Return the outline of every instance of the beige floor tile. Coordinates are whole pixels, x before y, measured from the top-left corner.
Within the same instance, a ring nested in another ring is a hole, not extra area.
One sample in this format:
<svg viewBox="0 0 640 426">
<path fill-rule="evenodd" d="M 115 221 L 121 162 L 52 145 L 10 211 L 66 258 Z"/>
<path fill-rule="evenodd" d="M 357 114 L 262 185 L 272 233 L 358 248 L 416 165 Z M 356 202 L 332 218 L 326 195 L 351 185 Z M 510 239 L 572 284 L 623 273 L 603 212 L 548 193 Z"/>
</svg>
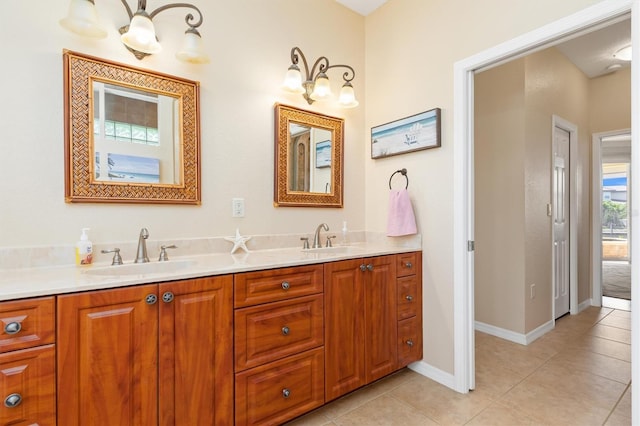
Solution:
<svg viewBox="0 0 640 426">
<path fill-rule="evenodd" d="M 336 425 L 345 426 L 393 426 L 397 425 L 410 426 L 423 426 L 436 425 L 438 424 L 414 408 L 394 398 L 387 396 L 381 396 L 357 408 L 342 416 L 338 417 L 335 421 Z"/>
<path fill-rule="evenodd" d="M 451 425 L 462 425 L 470 420 L 491 404 L 492 400 L 479 393 L 471 392 L 467 394 L 460 394 L 429 379 L 424 378 L 417 380 L 412 380 L 406 384 L 396 388 L 389 393 L 394 397 L 414 407 L 426 416 L 440 424 Z"/>
<path fill-rule="evenodd" d="M 472 426 L 512 426 L 516 425 L 521 426 L 532 426 L 537 424 L 536 420 L 516 409 L 510 408 L 498 402 L 495 402 L 488 407 L 470 421 L 465 425 Z"/>
<path fill-rule="evenodd" d="M 631 426 L 632 424 L 632 419 L 628 417 L 619 414 L 619 413 L 615 412 L 611 414 L 611 415 L 604 424 L 606 426 Z"/>
<path fill-rule="evenodd" d="M 314 411 L 285 424 L 285 425 L 290 426 L 333 426 L 336 424 L 323 414 L 323 408 L 321 408 L 315 411 Z"/>
<path fill-rule="evenodd" d="M 546 424 L 602 425 L 610 413 L 612 408 L 626 389 L 625 385 L 609 379 L 581 371 L 570 371 L 564 366 L 550 362 L 523 381 L 502 397 L 501 401 L 514 409 L 519 409 L 536 420 Z"/>
<path fill-rule="evenodd" d="M 589 332 L 589 334 L 604 338 L 629 344 L 631 343 L 630 331 L 623 329 L 600 324 L 596 324 Z"/>
<path fill-rule="evenodd" d="M 502 365 L 491 357 L 481 353 L 476 353 L 476 388 L 473 393 L 481 394 L 491 399 L 497 399 L 524 379 L 527 376 L 521 372 L 515 371 Z"/>
<path fill-rule="evenodd" d="M 571 348 L 562 352 L 548 362 L 550 366 L 557 364 L 570 370 L 575 369 L 597 375 L 626 384 L 630 383 L 631 377 L 631 363 L 629 362 L 592 352 L 588 350 L 577 348 Z"/>
<path fill-rule="evenodd" d="M 631 313 L 632 312 L 623 310 L 617 309 L 612 312 L 611 312 L 610 316 L 627 318 L 631 319 Z"/>
<path fill-rule="evenodd" d="M 572 342 L 572 346 L 582 349 L 588 350 L 592 352 L 604 355 L 625 361 L 631 362 L 631 345 L 599 337 L 590 334 L 586 334 L 577 339 Z"/>
<path fill-rule="evenodd" d="M 631 330 L 631 317 L 627 318 L 620 316 L 608 315 L 608 316 L 599 321 L 598 324 L 606 325 L 608 326 L 615 327 L 627 330 Z"/>
</svg>

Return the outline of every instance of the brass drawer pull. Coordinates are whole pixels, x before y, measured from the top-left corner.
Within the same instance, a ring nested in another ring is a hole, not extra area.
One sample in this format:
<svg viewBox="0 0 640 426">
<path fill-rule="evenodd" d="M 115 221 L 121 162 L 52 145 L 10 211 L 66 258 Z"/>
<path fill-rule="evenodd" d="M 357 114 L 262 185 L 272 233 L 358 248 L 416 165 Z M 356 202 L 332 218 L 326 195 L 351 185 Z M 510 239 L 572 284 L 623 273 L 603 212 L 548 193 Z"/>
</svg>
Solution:
<svg viewBox="0 0 640 426">
<path fill-rule="evenodd" d="M 285 388 L 282 391 L 282 395 L 284 399 L 289 398 L 290 394 L 291 393 L 289 389 Z"/>
<path fill-rule="evenodd" d="M 289 335 L 290 331 L 290 328 L 287 326 L 285 326 L 281 328 L 282 335 L 286 336 Z"/>
<path fill-rule="evenodd" d="M 16 321 L 14 321 L 5 325 L 4 329 L 5 333 L 11 335 L 19 333 L 21 330 L 21 323 Z"/>
<path fill-rule="evenodd" d="M 408 294 L 405 298 L 406 300 L 410 302 L 413 301 L 413 296 L 409 295 Z"/>
<path fill-rule="evenodd" d="M 9 408 L 13 408 L 18 406 L 22 401 L 22 399 L 21 395 L 17 393 L 12 393 L 14 394 L 11 394 L 5 398 L 4 403 L 5 407 Z"/>
<path fill-rule="evenodd" d="M 410 339 L 406 341 L 406 343 L 409 347 L 413 347 L 414 345 L 414 343 L 412 339 Z"/>
<path fill-rule="evenodd" d="M 290 289 L 290 283 L 286 281 L 283 281 L 281 285 L 282 289 L 286 291 L 286 290 Z"/>
<path fill-rule="evenodd" d="M 411 266 L 413 266 L 411 262 L 406 262 L 404 265 L 405 267 L 409 269 L 413 267 Z"/>
</svg>

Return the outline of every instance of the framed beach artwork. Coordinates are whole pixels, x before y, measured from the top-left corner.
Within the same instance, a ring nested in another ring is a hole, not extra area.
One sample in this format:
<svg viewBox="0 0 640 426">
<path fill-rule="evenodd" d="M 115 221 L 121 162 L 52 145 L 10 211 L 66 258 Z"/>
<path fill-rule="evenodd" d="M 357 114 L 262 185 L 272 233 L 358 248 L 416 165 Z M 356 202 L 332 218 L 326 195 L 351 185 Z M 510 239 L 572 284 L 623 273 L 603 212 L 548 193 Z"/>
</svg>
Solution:
<svg viewBox="0 0 640 426">
<path fill-rule="evenodd" d="M 316 145 L 316 168 L 322 168 L 331 166 L 331 143 L 330 139 L 325 141 L 319 142 Z"/>
<path fill-rule="evenodd" d="M 439 107 L 434 109 L 371 128 L 371 158 L 376 159 L 421 150 L 439 147 L 441 146 L 441 111 Z"/>
</svg>

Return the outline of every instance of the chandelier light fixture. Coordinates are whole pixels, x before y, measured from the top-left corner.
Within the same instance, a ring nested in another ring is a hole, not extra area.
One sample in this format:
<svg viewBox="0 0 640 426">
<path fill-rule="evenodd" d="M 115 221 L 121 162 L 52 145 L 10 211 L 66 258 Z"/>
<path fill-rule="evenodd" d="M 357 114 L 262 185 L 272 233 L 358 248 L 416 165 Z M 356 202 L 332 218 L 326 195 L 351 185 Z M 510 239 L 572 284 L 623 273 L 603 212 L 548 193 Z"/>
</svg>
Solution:
<svg viewBox="0 0 640 426">
<path fill-rule="evenodd" d="M 287 91 L 294 93 L 302 94 L 310 105 L 315 101 L 324 100 L 328 98 L 332 95 L 329 81 L 326 71 L 332 68 L 345 68 L 346 70 L 342 76 L 344 83 L 340 92 L 338 101 L 339 105 L 346 108 L 350 108 L 358 106 L 358 102 L 355 98 L 355 93 L 351 82 L 355 76 L 355 71 L 351 66 L 339 64 L 337 65 L 330 65 L 328 58 L 322 56 L 316 60 L 311 69 L 309 69 L 307 60 L 300 48 L 294 47 L 291 51 L 291 64 L 286 74 L 283 86 Z M 299 65 L 300 57 L 304 68 L 304 81 Z"/>
<path fill-rule="evenodd" d="M 189 8 L 197 12 L 197 21 L 191 12 L 186 15 L 185 20 L 188 27 L 185 33 L 182 46 L 175 56 L 181 61 L 200 64 L 209 62 L 209 58 L 202 49 L 202 41 L 200 33 L 197 29 L 203 22 L 203 15 L 197 7 L 188 3 L 174 3 L 161 6 L 150 12 L 146 10 L 146 0 L 138 0 L 137 10 L 134 14 L 126 0 L 120 0 L 125 8 L 130 20 L 129 24 L 120 28 L 121 40 L 125 45 L 139 60 L 147 56 L 161 52 L 161 46 L 156 36 L 153 18 L 162 11 L 173 8 Z M 100 25 L 94 0 L 71 0 L 67 16 L 60 21 L 61 26 L 74 33 L 91 38 L 103 38 L 107 37 L 107 31 Z"/>
</svg>

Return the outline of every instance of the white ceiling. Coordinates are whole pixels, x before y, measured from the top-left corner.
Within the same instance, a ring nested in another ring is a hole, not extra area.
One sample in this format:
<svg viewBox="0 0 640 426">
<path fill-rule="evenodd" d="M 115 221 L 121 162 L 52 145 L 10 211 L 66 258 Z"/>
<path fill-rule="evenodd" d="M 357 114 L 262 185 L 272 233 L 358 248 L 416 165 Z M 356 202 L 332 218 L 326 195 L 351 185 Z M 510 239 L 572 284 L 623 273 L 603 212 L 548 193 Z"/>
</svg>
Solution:
<svg viewBox="0 0 640 426">
<path fill-rule="evenodd" d="M 388 0 L 335 0 L 338 2 L 360 14 L 366 16 L 378 8 Z"/>
</svg>

